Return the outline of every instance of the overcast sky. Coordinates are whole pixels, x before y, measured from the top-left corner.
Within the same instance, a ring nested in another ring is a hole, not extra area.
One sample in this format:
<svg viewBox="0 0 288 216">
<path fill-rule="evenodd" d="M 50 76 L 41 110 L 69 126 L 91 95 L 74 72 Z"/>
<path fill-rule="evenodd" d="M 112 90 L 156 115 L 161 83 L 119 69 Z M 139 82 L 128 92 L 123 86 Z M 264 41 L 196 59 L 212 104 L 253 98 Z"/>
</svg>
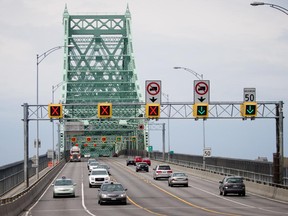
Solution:
<svg viewBox="0 0 288 216">
<path fill-rule="evenodd" d="M 288 15 L 267 6 L 252 7 L 249 0 L 108 0 L 0 0 L 0 74 L 1 103 L 0 107 L 2 155 L 0 161 L 0 165 L 22 160 L 24 156 L 24 147 L 23 110 L 21 106 L 23 103 L 36 104 L 36 53 L 41 54 L 53 47 L 63 45 L 63 34 L 62 17 L 66 2 L 70 14 L 109 13 L 124 14 L 128 3 L 132 18 L 132 35 L 137 74 L 144 95 L 145 80 L 162 80 L 162 92 L 169 95 L 170 102 L 182 102 L 193 101 L 193 81 L 197 78 L 183 70 L 173 70 L 174 66 L 186 67 L 204 75 L 204 79 L 210 80 L 210 101 L 243 101 L 243 88 L 250 87 L 256 88 L 256 101 L 284 101 L 284 116 L 287 116 L 288 94 Z M 255 159 L 259 156 L 267 157 L 271 162 L 273 154 L 276 150 L 275 119 L 250 121 L 234 120 L 209 120 L 205 121 L 205 147 L 212 147 L 212 156 L 248 159 Z M 202 155 L 203 144 L 202 121 L 186 120 L 170 120 L 170 149 L 177 153 Z M 39 66 L 39 104 L 47 104 L 51 102 L 52 86 L 62 82 L 63 50 L 59 50 L 47 57 Z M 51 122 L 40 123 L 41 154 L 52 148 Z M 150 140 L 154 150 L 162 150 L 162 136 L 160 131 L 151 131 Z M 34 156 L 35 122 L 30 122 L 30 157 Z M 288 156 L 287 145 L 287 118 L 284 118 L 284 155 Z M 288 9 L 288 1 L 280 0 L 275 1 L 267 0 L 266 2 L 277 4 Z M 60 89 L 55 92 L 56 102 L 60 97 Z"/>
</svg>

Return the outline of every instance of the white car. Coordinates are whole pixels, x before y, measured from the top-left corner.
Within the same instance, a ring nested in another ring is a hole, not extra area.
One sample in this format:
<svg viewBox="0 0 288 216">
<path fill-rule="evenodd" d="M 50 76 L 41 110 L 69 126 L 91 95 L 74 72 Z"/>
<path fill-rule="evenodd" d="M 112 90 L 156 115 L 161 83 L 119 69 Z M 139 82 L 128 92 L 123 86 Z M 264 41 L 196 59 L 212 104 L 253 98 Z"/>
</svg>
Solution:
<svg viewBox="0 0 288 216">
<path fill-rule="evenodd" d="M 89 172 L 91 172 L 91 170 L 96 169 L 99 165 L 101 163 L 94 161 L 96 162 L 91 162 L 88 167 Z"/>
<path fill-rule="evenodd" d="M 76 183 L 74 183 L 72 179 L 69 179 L 65 177 L 60 178 L 62 179 L 56 179 L 54 183 L 52 184 L 53 188 L 53 198 L 60 196 L 70 196 L 75 197 L 75 189 Z"/>
<path fill-rule="evenodd" d="M 100 186 L 104 183 L 110 183 L 110 177 L 106 169 L 102 168 L 91 169 L 91 173 L 89 173 L 89 187 L 91 188 L 93 186 Z"/>
</svg>

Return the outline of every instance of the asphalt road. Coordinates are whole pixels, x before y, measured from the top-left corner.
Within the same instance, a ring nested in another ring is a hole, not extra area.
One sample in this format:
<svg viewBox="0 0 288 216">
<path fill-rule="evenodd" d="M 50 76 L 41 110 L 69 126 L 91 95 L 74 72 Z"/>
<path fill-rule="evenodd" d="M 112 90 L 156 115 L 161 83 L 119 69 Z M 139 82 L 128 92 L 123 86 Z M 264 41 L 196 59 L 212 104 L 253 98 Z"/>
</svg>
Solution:
<svg viewBox="0 0 288 216">
<path fill-rule="evenodd" d="M 53 198 L 51 185 L 39 200 L 32 207 L 22 214 L 26 216 L 83 216 L 87 215 L 96 216 L 123 216 L 152 215 L 187 216 L 195 215 L 199 216 L 220 215 L 246 215 L 257 216 L 288 215 L 288 203 L 284 202 L 280 202 L 251 194 L 248 190 L 245 197 L 236 195 L 220 196 L 218 188 L 219 183 L 209 181 L 193 176 L 193 170 L 178 166 L 172 166 L 173 171 L 185 171 L 189 177 L 189 187 L 169 187 L 165 179 L 156 181 L 152 177 L 153 167 L 160 162 L 153 161 L 148 173 L 144 172 L 135 172 L 135 166 L 126 166 L 125 159 L 117 158 L 104 158 L 100 160 L 111 167 L 111 178 L 123 184 L 127 189 L 128 201 L 128 205 L 111 204 L 99 205 L 97 200 L 98 188 L 89 188 L 88 179 L 88 171 L 86 162 L 81 162 L 67 163 L 63 170 L 59 174 L 58 178 L 64 175 L 73 179 L 77 183 L 76 198 Z"/>
</svg>

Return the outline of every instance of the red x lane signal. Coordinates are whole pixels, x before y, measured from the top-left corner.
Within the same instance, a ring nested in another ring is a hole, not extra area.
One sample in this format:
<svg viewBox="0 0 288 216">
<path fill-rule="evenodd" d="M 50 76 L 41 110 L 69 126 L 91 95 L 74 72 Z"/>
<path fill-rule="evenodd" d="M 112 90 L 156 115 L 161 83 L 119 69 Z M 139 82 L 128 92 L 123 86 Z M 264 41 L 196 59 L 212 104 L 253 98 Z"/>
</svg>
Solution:
<svg viewBox="0 0 288 216">
<path fill-rule="evenodd" d="M 98 103 L 98 118 L 108 118 L 112 117 L 112 104 L 110 103 Z"/>
<path fill-rule="evenodd" d="M 146 104 L 146 117 L 149 118 L 159 118 L 160 116 L 160 104 Z"/>
<path fill-rule="evenodd" d="M 62 104 L 49 104 L 48 107 L 48 114 L 49 118 L 61 118 L 63 117 L 62 108 Z"/>
</svg>

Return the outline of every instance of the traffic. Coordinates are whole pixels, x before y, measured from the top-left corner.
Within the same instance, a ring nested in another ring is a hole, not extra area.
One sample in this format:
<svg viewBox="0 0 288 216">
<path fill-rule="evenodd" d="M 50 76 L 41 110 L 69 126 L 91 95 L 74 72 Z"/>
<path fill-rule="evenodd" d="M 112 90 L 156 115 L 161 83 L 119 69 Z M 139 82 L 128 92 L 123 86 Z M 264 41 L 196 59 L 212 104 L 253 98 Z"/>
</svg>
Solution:
<svg viewBox="0 0 288 216">
<path fill-rule="evenodd" d="M 287 215 L 287 203 L 270 200 L 251 194 L 245 190 L 245 183 L 240 176 L 233 176 L 229 178 L 222 177 L 215 181 L 211 181 L 195 176 L 192 169 L 158 161 L 150 160 L 150 166 L 138 157 L 134 165 L 127 165 L 127 160 L 135 159 L 135 157 L 124 158 L 105 158 L 87 159 L 77 163 L 67 163 L 64 168 L 33 207 L 28 210 L 22 215 L 59 215 L 63 216 L 90 215 L 100 216 L 121 215 L 186 215 L 276 215 Z M 55 189 L 56 181 L 71 180 L 70 188 Z M 97 163 L 99 167 L 95 166 L 89 170 L 89 163 Z M 148 171 L 144 168 L 140 170 L 135 167 L 141 166 L 148 167 Z M 109 168 L 110 175 L 104 167 L 104 164 Z M 63 191 L 67 192 L 66 196 Z"/>
</svg>

